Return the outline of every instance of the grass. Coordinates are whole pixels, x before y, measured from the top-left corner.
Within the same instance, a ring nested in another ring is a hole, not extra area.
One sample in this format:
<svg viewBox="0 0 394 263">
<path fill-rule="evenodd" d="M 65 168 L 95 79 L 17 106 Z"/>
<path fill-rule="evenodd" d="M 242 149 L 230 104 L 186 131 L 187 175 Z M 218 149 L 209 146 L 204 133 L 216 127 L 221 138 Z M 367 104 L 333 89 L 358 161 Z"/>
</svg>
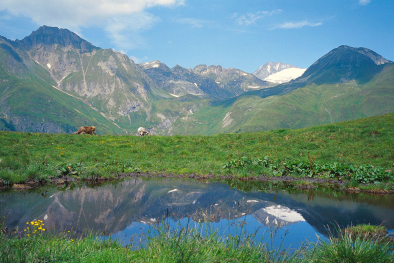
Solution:
<svg viewBox="0 0 394 263">
<path fill-rule="evenodd" d="M 362 224 L 358 225 L 346 228 L 343 232 L 347 233 L 350 236 L 355 240 L 360 238 L 363 239 L 373 240 L 378 243 L 387 244 L 392 246 L 394 244 L 394 240 L 392 236 L 389 236 L 387 231 L 385 227 L 383 226 L 379 226 L 367 224 Z"/>
<path fill-rule="evenodd" d="M 310 262 L 325 262 L 329 263 L 340 262 L 352 263 L 387 262 L 394 262 L 394 259 L 392 254 L 393 244 L 392 237 L 389 237 L 386 229 L 382 226 L 360 225 L 349 227 L 343 230 L 338 229 L 337 236 L 330 234 L 328 242 L 324 242 L 315 245 L 314 249 L 310 252 L 311 258 Z"/>
<path fill-rule="evenodd" d="M 220 236 L 217 230 L 211 229 L 208 224 L 200 223 L 196 223 L 191 227 L 183 228 L 169 229 L 165 222 L 154 228 L 155 235 L 148 234 L 148 245 L 136 252 L 140 255 L 141 260 L 151 259 L 146 262 L 298 262 L 297 258 L 301 253 L 301 249 L 294 252 L 284 249 L 279 248 L 270 250 L 265 242 L 256 243 L 253 235 L 241 234 L 233 236 L 232 235 Z"/>
<path fill-rule="evenodd" d="M 386 242 L 381 239 L 377 241 L 373 236 L 354 236 L 352 230 L 354 226 L 343 232 L 339 231 L 339 237 L 330 234 L 329 240 L 320 242 L 301 245 L 299 249 L 292 251 L 280 247 L 276 249 L 269 249 L 264 241 L 256 242 L 253 235 L 234 235 L 219 236 L 217 230 L 212 230 L 204 223 L 195 223 L 192 227 L 171 229 L 165 222 L 152 227 L 147 237 L 148 243 L 136 250 L 131 250 L 127 247 L 122 247 L 120 243 L 115 240 L 105 240 L 97 239 L 92 233 L 77 237 L 68 231 L 56 235 L 42 231 L 43 223 L 38 221 L 27 223 L 32 228 L 24 231 L 15 230 L 7 232 L 4 226 L 0 224 L 0 262 L 12 262 L 273 262 L 380 262 L 394 262 L 394 258 L 391 253 L 392 243 Z"/>
<path fill-rule="evenodd" d="M 392 169 L 394 165 L 394 113 L 381 116 L 334 124 L 296 130 L 284 129 L 265 132 L 238 134 L 220 134 L 213 136 L 148 136 L 142 137 L 105 135 L 101 136 L 10 132 L 0 132 L 0 177 L 6 184 L 19 183 L 30 181 L 45 181 L 52 177 L 72 176 L 81 179 L 104 177 L 115 177 L 124 173 L 139 171 L 155 173 L 163 173 L 211 175 L 225 175 L 238 177 L 261 176 L 277 176 L 290 175 L 300 177 L 308 176 L 326 178 L 325 172 L 285 173 L 279 169 L 283 163 L 291 164 L 293 171 L 301 162 L 307 166 L 312 164 L 321 165 L 329 165 L 345 169 L 344 173 L 333 177 L 347 179 L 346 169 L 354 167 L 356 182 L 364 182 L 357 179 L 358 171 L 366 171 L 372 179 L 366 182 L 392 181 Z M 266 156 L 273 165 L 277 165 L 278 169 L 256 169 L 251 166 L 245 166 L 242 170 L 237 167 L 226 167 L 227 163 L 237 162 L 246 158 L 250 160 L 263 160 Z"/>
</svg>

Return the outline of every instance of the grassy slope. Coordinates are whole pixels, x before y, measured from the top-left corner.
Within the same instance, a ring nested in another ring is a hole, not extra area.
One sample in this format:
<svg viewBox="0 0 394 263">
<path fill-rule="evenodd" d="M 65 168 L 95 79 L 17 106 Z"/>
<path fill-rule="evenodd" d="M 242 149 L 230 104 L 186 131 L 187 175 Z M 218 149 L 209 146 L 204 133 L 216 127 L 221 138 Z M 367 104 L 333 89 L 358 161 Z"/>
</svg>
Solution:
<svg viewBox="0 0 394 263">
<path fill-rule="evenodd" d="M 11 108 L 11 112 L 19 117 L 26 118 L 30 121 L 38 123 L 50 122 L 62 127 L 66 131 L 71 132 L 80 126 L 89 125 L 87 126 L 95 125 L 99 134 L 110 133 L 120 133 L 121 131 L 110 122 L 101 116 L 100 114 L 89 107 L 81 101 L 75 99 L 53 88 L 46 84 L 40 83 L 37 79 L 22 80 L 12 77 L 8 77 L 9 82 L 0 86 L 2 90 L 9 86 L 13 87 L 1 95 L 6 96 L 10 96 L 7 100 L 7 105 Z"/>
<path fill-rule="evenodd" d="M 346 164 L 362 165 L 371 164 L 390 169 L 394 166 L 394 143 L 393 139 L 394 113 L 380 116 L 353 121 L 296 130 L 275 130 L 266 132 L 239 134 L 220 134 L 213 136 L 152 136 L 144 137 L 107 135 L 103 136 L 82 136 L 63 134 L 52 134 L 0 132 L 0 178 L 10 182 L 18 182 L 30 179 L 44 179 L 50 176 L 57 176 L 56 171 L 65 166 L 72 165 L 82 165 L 80 175 L 84 177 L 112 175 L 123 172 L 132 171 L 136 167 L 149 172 L 193 173 L 202 174 L 226 174 L 227 170 L 223 169 L 223 165 L 230 160 L 246 156 L 252 158 L 260 158 L 268 155 L 273 159 L 308 160 L 308 155 L 318 162 L 338 162 Z"/>
<path fill-rule="evenodd" d="M 184 98 L 167 100 L 160 100 L 153 108 L 154 113 L 161 113 L 174 118 L 177 118 L 171 129 L 172 133 L 186 135 L 191 133 L 209 135 L 215 134 L 215 127 L 222 124 L 216 120 L 225 117 L 228 105 L 222 105 L 211 107 L 212 102 L 211 102 L 206 99 L 202 99 L 189 95 L 187 101 L 184 101 Z M 190 108 L 194 112 L 190 116 Z M 198 107 L 198 111 L 194 109 Z"/>
<path fill-rule="evenodd" d="M 254 116 L 249 116 L 248 121 L 243 124 L 241 129 L 244 131 L 252 131 L 257 129 L 264 130 L 284 128 L 300 128 L 323 124 L 332 123 L 373 116 L 394 112 L 394 65 L 388 65 L 370 81 L 365 84 L 358 84 L 354 82 L 339 84 L 309 85 L 303 88 L 297 89 L 287 94 L 280 96 L 264 110 L 253 112 Z"/>
</svg>

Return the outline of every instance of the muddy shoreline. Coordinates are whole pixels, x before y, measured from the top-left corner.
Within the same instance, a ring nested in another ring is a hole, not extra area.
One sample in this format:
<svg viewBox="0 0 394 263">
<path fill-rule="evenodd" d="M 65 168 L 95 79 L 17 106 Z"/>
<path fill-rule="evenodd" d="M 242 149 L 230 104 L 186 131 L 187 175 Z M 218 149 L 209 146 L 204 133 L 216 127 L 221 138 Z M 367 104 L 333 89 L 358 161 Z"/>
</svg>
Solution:
<svg viewBox="0 0 394 263">
<path fill-rule="evenodd" d="M 394 194 L 394 190 L 376 189 L 371 190 L 369 189 L 361 189 L 357 187 L 346 187 L 346 181 L 320 178 L 311 178 L 307 177 L 301 178 L 297 178 L 289 176 L 273 177 L 266 176 L 254 177 L 237 177 L 230 175 L 219 175 L 208 174 L 202 175 L 194 173 L 192 174 L 179 174 L 156 172 L 133 172 L 131 173 L 124 173 L 112 178 L 108 177 L 98 177 L 90 179 L 81 179 L 78 177 L 65 176 L 58 178 L 51 177 L 48 181 L 28 181 L 21 183 L 9 185 L 5 183 L 5 181 L 0 179 L 0 190 L 4 189 L 25 190 L 38 187 L 44 185 L 55 185 L 60 186 L 65 184 L 83 182 L 100 184 L 101 183 L 129 178 L 173 178 L 186 179 L 209 180 L 232 180 L 256 182 L 273 182 L 296 183 L 295 187 L 304 190 L 310 190 L 316 188 L 317 185 L 336 187 L 340 190 L 348 192 L 356 193 L 360 192 L 374 194 Z"/>
</svg>

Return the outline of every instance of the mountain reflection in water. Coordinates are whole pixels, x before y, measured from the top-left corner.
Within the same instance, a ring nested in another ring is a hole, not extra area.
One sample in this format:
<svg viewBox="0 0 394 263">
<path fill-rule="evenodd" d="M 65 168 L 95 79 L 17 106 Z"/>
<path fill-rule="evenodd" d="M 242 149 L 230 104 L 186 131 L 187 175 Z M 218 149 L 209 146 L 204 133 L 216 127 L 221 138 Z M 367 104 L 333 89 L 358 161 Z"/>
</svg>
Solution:
<svg viewBox="0 0 394 263">
<path fill-rule="evenodd" d="M 289 193 L 284 190 L 272 192 L 254 190 L 246 192 L 230 188 L 227 184 L 214 182 L 202 182 L 194 180 L 166 179 L 130 179 L 122 182 L 91 188 L 86 186 L 62 191 L 50 187 L 45 193 L 4 191 L 0 193 L 0 215 L 7 215 L 6 225 L 10 228 L 18 227 L 22 230 L 28 221 L 42 219 L 48 229 L 54 229 L 59 232 L 71 230 L 81 233 L 86 230 L 103 231 L 125 244 L 131 241 L 138 243 L 139 235 L 148 233 L 150 225 L 160 223 L 166 218 L 171 226 L 184 226 L 192 222 L 210 222 L 211 226 L 227 233 L 232 233 L 238 229 L 232 230 L 230 226 L 240 222 L 245 222 L 243 229 L 253 234 L 259 227 L 261 230 L 257 238 L 263 238 L 264 231 L 272 227 L 283 226 L 275 232 L 279 239 L 287 232 L 285 246 L 292 244 L 298 247 L 301 241 L 316 241 L 316 234 L 328 235 L 327 226 L 332 226 L 333 222 L 342 228 L 352 224 L 368 223 L 378 225 L 383 224 L 391 231 L 394 227 L 394 199 L 393 195 L 381 196 L 371 196 L 364 194 L 355 194 L 337 193 L 315 192 L 312 199 L 307 192 Z"/>
</svg>

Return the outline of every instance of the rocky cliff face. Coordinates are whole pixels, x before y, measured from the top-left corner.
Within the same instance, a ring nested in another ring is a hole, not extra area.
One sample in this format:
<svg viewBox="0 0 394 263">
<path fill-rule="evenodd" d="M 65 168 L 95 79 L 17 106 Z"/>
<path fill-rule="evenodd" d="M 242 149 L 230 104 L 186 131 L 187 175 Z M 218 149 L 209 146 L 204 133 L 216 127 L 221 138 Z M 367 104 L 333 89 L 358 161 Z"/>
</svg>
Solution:
<svg viewBox="0 0 394 263">
<path fill-rule="evenodd" d="M 27 52 L 31 59 L 39 64 L 49 72 L 54 80 L 59 82 L 71 73 L 81 70 L 82 66 L 80 62 L 83 54 L 93 52 L 99 49 L 88 42 L 82 39 L 74 33 L 66 29 L 61 29 L 54 27 L 43 26 L 33 32 L 28 36 L 21 40 L 16 40 L 14 46 L 15 46 Z"/>
<path fill-rule="evenodd" d="M 79 115 L 79 119 L 86 119 L 84 125 L 93 125 L 97 117 L 89 121 L 95 114 L 103 117 L 119 130 L 122 124 L 125 133 L 140 123 L 131 124 L 131 115 L 138 112 L 145 117 L 145 121 L 150 119 L 152 100 L 165 92 L 157 88 L 154 82 L 127 56 L 113 50 L 99 49 L 68 30 L 43 26 L 22 40 L 11 41 L 4 38 L 0 39 L 0 52 L 4 54 L 2 67 L 4 78 L 13 85 L 0 85 L 11 90 L 11 94 L 2 94 L 3 108 L 8 106 L 8 114 L 3 110 L 4 122 L 18 130 L 29 131 L 54 132 L 69 132 L 79 126 L 70 119 L 72 115 Z M 82 103 L 87 106 L 80 106 L 72 108 L 73 114 L 68 114 L 68 118 L 58 113 L 64 111 L 64 115 L 68 110 L 63 109 L 61 103 L 53 106 L 58 97 L 52 97 L 55 90 L 60 91 L 77 104 Z M 24 105 L 15 106 L 12 98 L 27 99 L 27 94 L 32 92 L 31 101 L 26 101 Z M 28 109 L 23 110 L 37 113 L 33 114 L 13 115 L 16 111 L 9 108 L 22 107 L 26 108 L 29 104 Z M 46 121 L 45 115 L 50 115 L 60 123 L 64 122 L 68 125 Z M 20 94 L 16 91 L 20 87 L 29 87 L 28 92 Z M 85 107 L 92 112 L 87 115 L 82 113 Z M 33 104 L 38 101 L 43 101 L 43 105 Z M 27 84 L 22 82 L 27 79 L 32 80 Z M 56 108 L 55 112 L 48 112 L 52 108 Z M 108 124 L 103 130 L 109 128 Z M 37 93 L 37 87 L 41 87 Z M 49 105 L 44 108 L 45 103 Z"/>
<path fill-rule="evenodd" d="M 151 106 L 153 97 L 165 93 L 159 90 L 154 82 L 130 59 L 125 55 L 110 49 L 99 49 L 68 30 L 43 26 L 29 36 L 20 41 L 16 41 L 13 45 L 27 52 L 29 57 L 47 71 L 56 82 L 53 87 L 83 101 L 96 111 L 119 127 L 118 123 L 125 122 L 131 124 L 130 114 L 141 111 L 148 121 L 151 116 Z"/>
</svg>

